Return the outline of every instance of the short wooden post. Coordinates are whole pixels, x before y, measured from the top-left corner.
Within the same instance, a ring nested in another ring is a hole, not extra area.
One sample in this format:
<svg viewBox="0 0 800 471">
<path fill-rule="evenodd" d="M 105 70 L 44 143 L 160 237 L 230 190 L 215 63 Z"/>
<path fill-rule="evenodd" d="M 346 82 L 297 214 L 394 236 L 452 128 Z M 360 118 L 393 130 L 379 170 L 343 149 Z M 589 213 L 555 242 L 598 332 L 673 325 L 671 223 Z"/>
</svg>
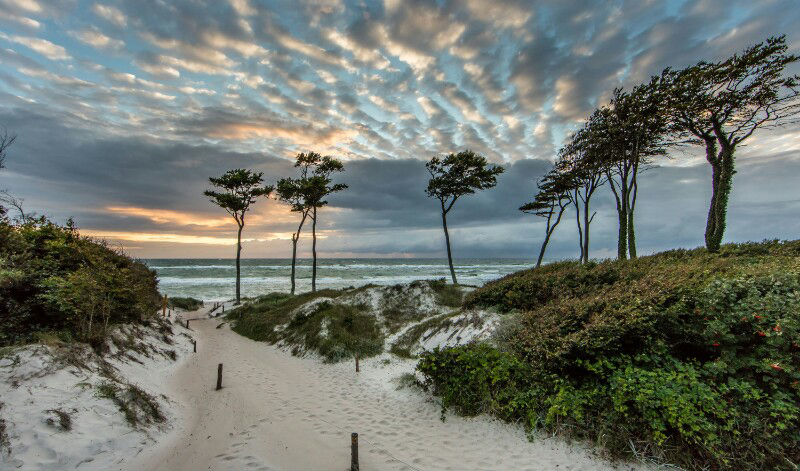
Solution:
<svg viewBox="0 0 800 471">
<path fill-rule="evenodd" d="M 193 351 L 195 354 L 197 350 L 196 347 L 196 340 L 193 340 Z"/>
<path fill-rule="evenodd" d="M 222 378 L 223 364 L 221 363 L 219 364 L 218 365 L 218 374 L 217 379 L 216 390 L 220 390 L 222 387 Z"/>
<path fill-rule="evenodd" d="M 351 471 L 359 471 L 358 446 L 358 433 L 351 433 Z"/>
<path fill-rule="evenodd" d="M 360 372 L 359 360 L 359 356 L 356 352 L 355 357 L 355 364 L 357 374 L 359 372 Z"/>
<path fill-rule="evenodd" d="M 166 317 L 167 301 L 167 295 L 165 294 L 163 298 L 162 311 L 162 317 Z"/>
<path fill-rule="evenodd" d="M 225 310 L 225 306 L 223 303 L 222 308 L 222 312 L 223 314 Z"/>
<path fill-rule="evenodd" d="M 186 327 L 187 329 L 191 328 L 189 326 L 190 319 L 187 319 L 186 322 Z"/>
</svg>

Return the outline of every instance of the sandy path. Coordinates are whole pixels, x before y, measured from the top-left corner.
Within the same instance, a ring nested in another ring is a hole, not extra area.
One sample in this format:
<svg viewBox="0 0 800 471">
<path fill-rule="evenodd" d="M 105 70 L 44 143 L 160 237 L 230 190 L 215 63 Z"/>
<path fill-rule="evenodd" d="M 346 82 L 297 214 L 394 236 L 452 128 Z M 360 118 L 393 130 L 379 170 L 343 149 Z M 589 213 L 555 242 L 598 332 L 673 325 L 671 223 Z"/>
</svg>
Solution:
<svg viewBox="0 0 800 471">
<path fill-rule="evenodd" d="M 360 456 L 361 470 L 540 470 L 627 469 L 631 466 L 615 467 L 591 457 L 587 452 L 555 440 L 528 441 L 520 429 L 485 419 L 466 419 L 451 417 L 441 423 L 437 405 L 424 399 L 421 393 L 411 390 L 396 391 L 385 379 L 387 371 L 379 372 L 379 361 L 366 361 L 362 374 L 355 374 L 351 364 L 325 365 L 315 359 L 294 357 L 273 347 L 244 338 L 226 328 L 217 329 L 218 319 L 191 321 L 198 343 L 198 352 L 186 361 L 169 381 L 168 390 L 180 403 L 178 412 L 185 418 L 171 434 L 119 469 L 128 470 L 224 470 L 346 471 L 350 462 L 350 432 L 359 432 L 361 439 Z M 224 364 L 223 390 L 215 391 L 216 369 L 219 362 Z M 396 460 L 377 449 L 387 450 Z"/>
</svg>

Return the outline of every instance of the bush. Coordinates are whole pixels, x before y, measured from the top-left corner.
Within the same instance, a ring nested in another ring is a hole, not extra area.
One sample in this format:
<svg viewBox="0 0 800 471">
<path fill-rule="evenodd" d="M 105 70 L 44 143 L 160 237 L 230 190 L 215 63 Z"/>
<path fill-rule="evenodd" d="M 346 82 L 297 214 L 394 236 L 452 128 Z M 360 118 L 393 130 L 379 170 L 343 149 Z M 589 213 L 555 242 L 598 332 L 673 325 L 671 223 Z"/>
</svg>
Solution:
<svg viewBox="0 0 800 471">
<path fill-rule="evenodd" d="M 317 304 L 309 312 L 293 313 L 297 308 L 316 298 L 334 298 L 342 295 L 345 291 L 333 290 L 324 290 L 313 293 L 305 293 L 297 296 L 280 293 L 270 293 L 242 306 L 231 313 L 228 318 L 233 320 L 232 329 L 239 334 L 255 340 L 268 342 L 272 344 L 280 342 L 292 348 L 292 353 L 296 355 L 310 351 L 320 354 L 326 361 L 335 362 L 351 358 L 358 354 L 362 358 L 380 354 L 383 349 L 383 335 L 375 317 L 366 313 L 366 306 L 351 306 L 322 301 Z"/>
<path fill-rule="evenodd" d="M 34 341 L 37 332 L 53 331 L 95 345 L 100 345 L 111 324 L 137 322 L 154 315 L 159 303 L 156 274 L 145 266 L 106 244 L 80 235 L 70 223 L 66 228 L 43 219 L 39 219 L 15 226 L 6 221 L 0 221 L 0 319 L 0 346 Z"/>
<path fill-rule="evenodd" d="M 203 305 L 203 301 L 201 300 L 189 297 L 174 297 L 172 298 L 168 298 L 168 307 L 173 309 L 178 308 L 183 309 L 187 311 L 194 311 L 200 309 Z"/>
<path fill-rule="evenodd" d="M 603 446 L 612 456 L 643 456 L 693 469 L 796 469 L 800 456 L 800 270 L 797 242 L 727 245 L 717 257 L 702 250 L 674 251 L 630 261 L 609 261 L 582 266 L 568 262 L 518 273 L 480 289 L 466 302 L 484 307 L 496 301 L 505 310 L 520 311 L 520 327 L 508 331 L 499 349 L 485 345 L 458 347 L 424 354 L 418 366 L 430 391 L 442 396 L 442 407 L 471 415 L 484 412 L 546 430 L 586 438 Z"/>
</svg>

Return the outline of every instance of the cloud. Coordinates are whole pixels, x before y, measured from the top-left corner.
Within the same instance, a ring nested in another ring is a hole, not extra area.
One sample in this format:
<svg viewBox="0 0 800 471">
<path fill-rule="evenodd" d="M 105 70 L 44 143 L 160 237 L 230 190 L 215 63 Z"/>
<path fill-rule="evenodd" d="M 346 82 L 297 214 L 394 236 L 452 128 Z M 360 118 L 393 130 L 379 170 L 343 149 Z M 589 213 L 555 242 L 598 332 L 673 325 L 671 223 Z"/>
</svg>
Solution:
<svg viewBox="0 0 800 471">
<path fill-rule="evenodd" d="M 70 34 L 81 41 L 94 47 L 103 49 L 104 48 L 114 50 L 119 50 L 124 46 L 124 42 L 120 40 L 114 39 L 94 29 L 83 29 L 85 30 L 75 31 Z"/>
<path fill-rule="evenodd" d="M 8 36 L 4 33 L 0 33 L 0 38 L 22 45 L 52 60 L 70 60 L 71 56 L 67 52 L 65 48 L 61 46 L 44 39 L 34 37 L 13 35 L 15 36 Z"/>
<path fill-rule="evenodd" d="M 118 8 L 108 5 L 97 3 L 91 7 L 94 13 L 119 27 L 125 27 L 127 24 L 127 18 Z"/>
<path fill-rule="evenodd" d="M 440 223 L 435 204 L 424 196 L 424 160 L 440 153 L 470 148 L 509 168 L 495 188 L 460 200 L 451 216 L 455 247 L 462 256 L 534 254 L 541 223 L 515 209 L 533 196 L 535 179 L 544 172 L 571 131 L 618 86 L 629 88 L 668 66 L 682 67 L 702 59 L 719 60 L 773 34 L 785 31 L 794 54 L 800 47 L 800 38 L 792 34 L 800 16 L 792 1 L 696 0 L 677 2 L 474 0 L 447 1 L 427 0 L 346 2 L 327 0 L 264 3 L 251 0 L 142 2 L 138 0 L 38 1 L 0 0 L 0 125 L 20 135 L 8 163 L 9 185 L 35 209 L 62 219 L 74 214 L 83 228 L 122 235 L 135 233 L 231 239 L 230 226 L 202 224 L 225 216 L 200 196 L 209 178 L 235 166 L 265 171 L 271 180 L 294 174 L 291 160 L 297 152 L 315 150 L 344 159 L 347 170 L 341 177 L 351 188 L 332 197 L 320 224 L 326 235 L 325 253 L 442 255 Z M 789 234 L 775 223 L 797 211 L 788 182 L 800 148 L 799 123 L 758 133 L 738 153 L 739 170 L 732 199 L 731 240 Z M 662 168 L 643 175 L 640 226 L 642 250 L 701 243 L 708 186 L 707 169 L 697 148 L 675 152 Z M 267 200 L 254 212 L 250 250 L 263 255 L 285 255 L 286 238 L 296 222 L 284 206 Z M 599 210 L 593 237 L 599 254 L 614 255 L 615 221 L 610 193 L 603 191 L 593 203 Z M 150 240 L 125 242 L 155 253 L 204 255 L 203 244 Z M 574 223 L 564 220 L 551 253 L 576 255 Z M 208 253 L 226 257 L 230 248 L 209 241 Z M 737 221 L 759 221 L 751 227 Z M 779 184 L 766 184 L 768 174 Z"/>
</svg>

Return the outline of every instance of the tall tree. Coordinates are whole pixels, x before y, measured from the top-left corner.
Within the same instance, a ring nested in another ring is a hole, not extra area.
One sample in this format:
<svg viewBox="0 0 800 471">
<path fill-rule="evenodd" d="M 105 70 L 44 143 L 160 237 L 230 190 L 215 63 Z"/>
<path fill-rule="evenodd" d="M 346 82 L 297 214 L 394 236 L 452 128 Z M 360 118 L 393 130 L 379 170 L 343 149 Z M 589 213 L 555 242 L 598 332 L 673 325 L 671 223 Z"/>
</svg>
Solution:
<svg viewBox="0 0 800 471">
<path fill-rule="evenodd" d="M 794 55 L 788 55 L 784 36 L 770 38 L 724 61 L 714 63 L 702 62 L 678 71 L 665 70 L 662 76 L 669 85 L 669 107 L 673 130 L 681 136 L 687 137 L 690 143 L 704 146 L 707 160 L 712 168 L 712 193 L 705 234 L 705 243 L 708 250 L 715 253 L 719 250 L 726 226 L 727 207 L 735 168 L 735 152 L 738 146 L 748 139 L 758 129 L 778 126 L 787 122 L 800 112 L 800 75 L 785 76 L 784 68 L 800 59 Z"/>
<path fill-rule="evenodd" d="M 212 186 L 225 190 L 221 192 L 207 190 L 203 193 L 215 204 L 226 210 L 235 220 L 238 226 L 236 261 L 236 304 L 240 303 L 241 298 L 240 281 L 240 257 L 242 248 L 241 237 L 245 222 L 245 216 L 258 197 L 267 196 L 273 191 L 274 187 L 270 186 L 262 186 L 263 180 L 263 172 L 255 172 L 245 169 L 236 169 L 228 171 L 219 178 L 208 178 Z"/>
<path fill-rule="evenodd" d="M 520 211 L 541 217 L 546 220 L 545 235 L 536 264 L 536 268 L 541 266 L 546 249 L 551 237 L 562 218 L 563 214 L 570 203 L 568 192 L 569 190 L 564 183 L 564 179 L 554 170 L 552 170 L 537 182 L 539 190 L 533 201 L 525 204 L 519 208 Z"/>
<path fill-rule="evenodd" d="M 318 220 L 318 209 L 329 203 L 326 199 L 329 195 L 343 190 L 349 187 L 343 183 L 338 183 L 334 184 L 331 177 L 334 173 L 338 173 L 344 171 L 344 164 L 339 160 L 329 156 L 325 156 L 315 160 L 311 174 L 305 186 L 305 205 L 310 208 L 309 215 L 312 221 L 312 292 L 316 291 L 317 256 L 316 245 L 316 228 Z"/>
<path fill-rule="evenodd" d="M 661 78 L 654 78 L 648 83 L 637 86 L 629 94 L 621 89 L 615 89 L 609 108 L 599 109 L 597 119 L 593 126 L 597 128 L 592 138 L 598 140 L 605 154 L 607 179 L 614 195 L 618 217 L 618 258 L 637 258 L 634 216 L 638 191 L 638 172 L 653 166 L 653 157 L 666 154 L 668 122 L 663 103 L 663 90 Z"/>
<path fill-rule="evenodd" d="M 457 280 L 453 265 L 450 240 L 447 225 L 447 214 L 459 198 L 465 195 L 472 194 L 476 191 L 494 187 L 496 183 L 496 177 L 504 171 L 503 166 L 489 165 L 486 158 L 469 150 L 464 150 L 457 154 L 451 153 L 442 158 L 435 156 L 425 165 L 431 176 L 426 191 L 428 197 L 437 198 L 440 202 L 443 228 L 445 236 L 449 267 L 453 283 L 457 285 Z"/>
<path fill-rule="evenodd" d="M 276 191 L 278 199 L 290 205 L 291 211 L 300 213 L 301 219 L 297 231 L 291 235 L 293 244 L 291 276 L 291 294 L 295 294 L 296 284 L 296 268 L 297 246 L 302 228 L 312 208 L 308 205 L 309 193 L 309 169 L 313 166 L 318 164 L 322 159 L 322 155 L 312 152 L 298 154 L 296 158 L 295 167 L 300 169 L 300 176 L 297 178 L 284 178 L 279 180 L 276 187 Z"/>
<path fill-rule="evenodd" d="M 563 183 L 569 190 L 566 194 L 570 202 L 576 209 L 576 221 L 579 234 L 580 256 L 581 263 L 588 263 L 589 259 L 590 235 L 590 226 L 597 212 L 591 212 L 591 200 L 596 191 L 607 181 L 605 162 L 602 157 L 602 143 L 592 139 L 591 132 L 591 117 L 586 126 L 577 132 L 569 143 L 561 150 L 559 159 L 556 163 L 556 167 L 561 176 Z"/>
</svg>

